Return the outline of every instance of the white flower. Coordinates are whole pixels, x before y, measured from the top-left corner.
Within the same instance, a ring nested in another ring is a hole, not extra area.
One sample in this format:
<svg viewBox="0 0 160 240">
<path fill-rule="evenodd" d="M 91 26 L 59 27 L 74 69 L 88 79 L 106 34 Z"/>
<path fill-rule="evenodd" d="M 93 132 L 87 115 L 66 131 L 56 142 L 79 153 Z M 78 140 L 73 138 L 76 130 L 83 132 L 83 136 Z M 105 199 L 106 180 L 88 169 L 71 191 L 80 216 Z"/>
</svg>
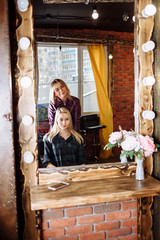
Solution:
<svg viewBox="0 0 160 240">
<path fill-rule="evenodd" d="M 137 153 L 140 149 L 140 143 L 134 136 L 130 136 L 126 138 L 121 144 L 122 149 L 125 151 L 130 151 L 135 150 Z"/>
<path fill-rule="evenodd" d="M 120 132 L 114 132 L 110 134 L 109 138 L 109 142 L 112 144 L 116 144 L 118 141 L 119 140 L 122 138 L 122 133 Z"/>
<path fill-rule="evenodd" d="M 133 136 L 133 132 L 131 131 L 122 130 L 123 135 L 125 139 L 129 137 L 129 136 Z"/>
</svg>

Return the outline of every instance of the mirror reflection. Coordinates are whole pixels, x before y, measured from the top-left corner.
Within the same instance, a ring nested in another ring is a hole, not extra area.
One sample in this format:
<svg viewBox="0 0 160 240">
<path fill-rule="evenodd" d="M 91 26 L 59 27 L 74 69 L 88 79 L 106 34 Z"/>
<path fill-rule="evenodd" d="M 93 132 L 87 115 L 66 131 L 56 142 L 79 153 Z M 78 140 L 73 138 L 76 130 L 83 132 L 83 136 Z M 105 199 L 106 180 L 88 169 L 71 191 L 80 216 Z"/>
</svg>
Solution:
<svg viewBox="0 0 160 240">
<path fill-rule="evenodd" d="M 88 46 L 97 46 L 102 45 L 105 53 L 105 60 L 107 91 L 108 98 L 112 108 L 113 116 L 112 124 L 114 131 L 118 130 L 120 125 L 127 130 L 134 129 L 134 70 L 133 39 L 134 23 L 132 19 L 134 12 L 134 5 L 133 1 L 126 3 L 111 3 L 97 2 L 97 11 L 99 11 L 99 19 L 93 20 L 91 16 L 94 6 L 93 2 L 86 3 L 54 4 L 45 4 L 41 1 L 33 1 L 34 28 L 36 45 L 36 79 L 37 101 L 38 153 L 39 151 L 39 159 L 43 157 L 43 143 L 42 139 L 44 135 L 49 129 L 48 113 L 50 86 L 51 82 L 56 78 L 61 79 L 66 83 L 72 96 L 79 98 L 81 106 L 80 132 L 84 139 L 86 156 L 88 163 L 119 162 L 119 149 L 114 148 L 109 156 L 103 156 L 102 150 L 107 141 L 102 135 L 102 131 L 108 131 L 110 123 L 105 116 L 105 121 L 102 121 L 101 109 L 106 115 L 108 111 L 108 107 L 105 101 L 100 104 L 98 99 L 103 97 L 97 94 L 100 88 L 96 81 Z M 105 67 L 101 66 L 100 74 Z"/>
</svg>

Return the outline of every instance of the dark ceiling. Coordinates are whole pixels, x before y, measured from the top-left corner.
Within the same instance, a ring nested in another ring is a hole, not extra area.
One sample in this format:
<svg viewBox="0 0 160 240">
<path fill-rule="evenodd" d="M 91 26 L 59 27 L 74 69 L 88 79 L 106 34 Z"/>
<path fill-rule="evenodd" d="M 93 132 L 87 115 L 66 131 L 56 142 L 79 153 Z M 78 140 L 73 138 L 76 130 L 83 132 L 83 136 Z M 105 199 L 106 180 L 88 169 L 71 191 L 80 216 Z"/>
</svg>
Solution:
<svg viewBox="0 0 160 240">
<path fill-rule="evenodd" d="M 32 0 L 33 7 L 34 25 L 35 28 L 41 28 L 75 29 L 85 29 L 113 31 L 122 32 L 134 32 L 134 24 L 132 20 L 134 13 L 134 2 L 109 2 L 107 3 L 97 2 L 97 10 L 99 13 L 99 17 L 97 20 L 93 20 L 91 16 L 93 9 L 93 3 L 89 2 L 89 4 L 81 3 L 68 3 L 54 4 L 56 3 L 48 4 L 44 4 L 42 0 Z M 122 17 L 126 15 L 130 18 L 126 21 Z"/>
</svg>

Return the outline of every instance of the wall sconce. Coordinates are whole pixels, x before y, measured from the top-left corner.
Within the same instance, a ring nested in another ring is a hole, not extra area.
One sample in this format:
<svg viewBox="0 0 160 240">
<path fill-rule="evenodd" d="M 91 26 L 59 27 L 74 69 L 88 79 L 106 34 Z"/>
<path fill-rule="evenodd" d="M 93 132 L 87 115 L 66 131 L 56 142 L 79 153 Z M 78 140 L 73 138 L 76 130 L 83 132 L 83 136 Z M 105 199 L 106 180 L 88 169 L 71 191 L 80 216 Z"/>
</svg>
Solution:
<svg viewBox="0 0 160 240">
<path fill-rule="evenodd" d="M 122 17 L 123 21 L 127 22 L 129 18 L 128 13 L 124 12 L 123 16 Z"/>
<path fill-rule="evenodd" d="M 19 41 L 19 45 L 22 50 L 27 50 L 28 49 L 30 45 L 30 41 L 29 38 L 25 37 L 22 37 Z"/>
<path fill-rule="evenodd" d="M 108 58 L 111 59 L 109 60 L 113 59 L 113 54 L 112 56 L 111 51 Z"/>
<path fill-rule="evenodd" d="M 97 8 L 95 4 L 93 7 L 92 19 L 93 18 L 94 19 L 98 19 L 99 15 L 97 11 Z"/>
<path fill-rule="evenodd" d="M 28 164 L 32 163 L 34 160 L 34 155 L 31 153 L 33 152 L 27 151 L 24 153 L 24 162 Z"/>
<path fill-rule="evenodd" d="M 146 6 L 142 11 L 142 16 L 146 18 L 147 18 L 156 14 L 157 9 L 156 8 L 153 4 L 150 4 L 146 5 Z"/>
<path fill-rule="evenodd" d="M 155 84 L 155 78 L 153 76 L 150 76 L 143 78 L 143 84 L 146 86 L 151 86 Z"/>
<path fill-rule="evenodd" d="M 22 118 L 22 122 L 25 126 L 29 126 L 32 125 L 33 121 L 32 117 L 28 115 L 26 115 Z"/>
<path fill-rule="evenodd" d="M 148 41 L 142 45 L 142 49 L 144 52 L 148 52 L 154 49 L 155 47 L 155 43 L 152 41 Z"/>
<path fill-rule="evenodd" d="M 142 116 L 144 119 L 153 120 L 155 117 L 155 113 L 153 111 L 145 110 L 144 112 L 143 110 Z"/>
<path fill-rule="evenodd" d="M 21 78 L 20 83 L 23 88 L 27 88 L 31 86 L 32 81 L 31 78 L 27 77 L 29 76 L 25 76 Z"/>
<path fill-rule="evenodd" d="M 17 0 L 17 3 L 19 11 L 24 12 L 28 9 L 29 3 L 29 1 L 27 0 Z"/>
</svg>

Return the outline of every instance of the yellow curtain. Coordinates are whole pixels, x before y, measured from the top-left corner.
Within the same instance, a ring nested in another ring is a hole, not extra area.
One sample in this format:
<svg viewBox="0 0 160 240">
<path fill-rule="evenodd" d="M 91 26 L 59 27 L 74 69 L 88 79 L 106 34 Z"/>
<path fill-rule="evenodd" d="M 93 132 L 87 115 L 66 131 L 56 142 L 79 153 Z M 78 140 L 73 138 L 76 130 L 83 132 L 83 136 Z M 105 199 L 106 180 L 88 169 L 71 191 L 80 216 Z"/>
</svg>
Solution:
<svg viewBox="0 0 160 240">
<path fill-rule="evenodd" d="M 109 135 L 113 132 L 113 114 L 111 105 L 108 97 L 107 82 L 106 65 L 104 48 L 102 44 L 97 46 L 93 45 L 92 46 L 88 46 L 89 53 L 93 71 L 96 85 L 97 93 L 97 99 L 99 107 L 100 115 L 100 124 L 104 125 L 107 127 L 105 128 L 100 130 L 100 138 L 101 146 L 100 157 L 103 158 L 108 158 L 110 155 L 112 150 L 107 151 L 103 149 L 104 147 L 108 142 Z"/>
</svg>

